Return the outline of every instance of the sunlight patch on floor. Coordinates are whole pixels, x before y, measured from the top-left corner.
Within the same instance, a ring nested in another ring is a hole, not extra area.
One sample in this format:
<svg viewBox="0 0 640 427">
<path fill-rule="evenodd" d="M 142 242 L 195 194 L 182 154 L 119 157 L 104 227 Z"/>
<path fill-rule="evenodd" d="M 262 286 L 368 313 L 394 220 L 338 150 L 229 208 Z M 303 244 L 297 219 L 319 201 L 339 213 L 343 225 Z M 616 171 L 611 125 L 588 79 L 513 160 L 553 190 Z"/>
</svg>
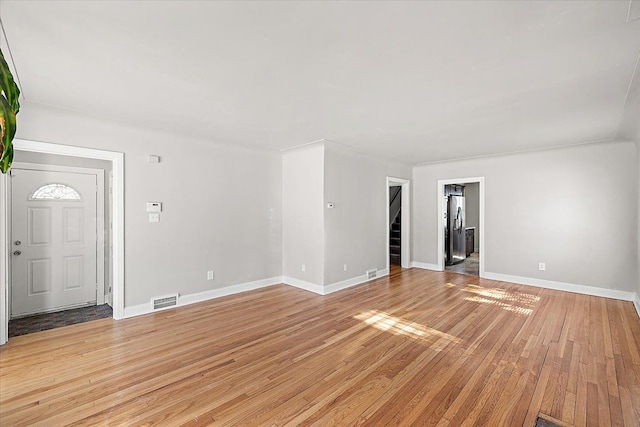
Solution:
<svg viewBox="0 0 640 427">
<path fill-rule="evenodd" d="M 417 339 L 438 338 L 442 338 L 450 342 L 458 343 L 462 341 L 454 336 L 420 324 L 393 316 L 386 313 L 375 310 L 371 310 L 354 316 L 355 318 L 364 322 L 380 330 L 398 335 L 406 335 Z"/>
<path fill-rule="evenodd" d="M 480 286 L 472 284 L 468 284 L 461 288 L 462 291 L 474 294 L 475 295 L 464 298 L 467 301 L 495 305 L 507 311 L 522 315 L 530 315 L 540 299 L 540 296 L 517 292 L 510 292 L 497 288 L 484 288 Z M 451 283 L 447 283 L 445 287 L 458 287 Z"/>
<path fill-rule="evenodd" d="M 494 300 L 492 300 L 476 296 L 472 297 L 465 297 L 464 299 L 467 301 L 475 302 L 479 303 L 490 304 L 498 306 L 507 311 L 513 312 L 517 314 L 526 315 L 530 315 L 534 309 L 530 308 L 526 308 L 513 305 Z"/>
</svg>

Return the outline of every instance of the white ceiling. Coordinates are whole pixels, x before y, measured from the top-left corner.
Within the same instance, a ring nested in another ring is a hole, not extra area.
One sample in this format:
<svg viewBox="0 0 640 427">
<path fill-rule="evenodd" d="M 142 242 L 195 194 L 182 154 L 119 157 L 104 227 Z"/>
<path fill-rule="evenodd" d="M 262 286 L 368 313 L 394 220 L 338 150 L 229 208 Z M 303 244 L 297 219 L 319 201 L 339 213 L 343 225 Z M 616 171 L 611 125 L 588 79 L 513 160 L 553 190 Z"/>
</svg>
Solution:
<svg viewBox="0 0 640 427">
<path fill-rule="evenodd" d="M 414 164 L 615 139 L 620 128 L 628 93 L 640 53 L 640 20 L 630 20 L 636 9 L 627 1 L 580 2 L 574 0 L 541 2 L 255 2 L 43 2 L 1 2 L 0 12 L 26 100 L 147 127 L 261 149 L 280 150 L 323 139 L 350 145 L 370 153 Z"/>
</svg>

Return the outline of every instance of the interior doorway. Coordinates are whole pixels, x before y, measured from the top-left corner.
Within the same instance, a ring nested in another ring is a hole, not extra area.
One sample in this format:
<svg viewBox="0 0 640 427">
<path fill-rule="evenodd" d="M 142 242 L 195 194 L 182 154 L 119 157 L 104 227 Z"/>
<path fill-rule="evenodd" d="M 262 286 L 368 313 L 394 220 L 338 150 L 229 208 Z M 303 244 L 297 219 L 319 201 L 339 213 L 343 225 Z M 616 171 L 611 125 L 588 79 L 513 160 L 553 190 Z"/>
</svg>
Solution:
<svg viewBox="0 0 640 427">
<path fill-rule="evenodd" d="M 113 217 L 110 235 L 113 251 L 109 276 L 112 283 L 113 319 L 124 319 L 124 173 L 124 157 L 123 153 L 71 146 L 16 139 L 14 143 L 14 149 L 35 153 L 39 153 L 81 158 L 103 160 L 110 162 L 113 175 L 112 195 L 113 199 L 112 213 Z M 10 218 L 9 179 L 6 174 L 0 174 L 0 243 L 0 307 L 0 346 L 8 341 L 9 303 L 9 294 L 11 273 Z"/>
<path fill-rule="evenodd" d="M 105 235 L 104 170 L 56 165 L 15 162 L 10 172 L 11 214 L 11 254 L 10 319 L 86 306 L 105 304 Z M 20 158 L 21 152 L 16 151 L 16 158 Z"/>
<path fill-rule="evenodd" d="M 484 196 L 485 192 L 484 177 L 476 177 L 442 180 L 438 180 L 438 271 L 446 270 L 458 273 L 476 275 L 483 278 L 485 273 L 484 262 L 485 257 L 484 244 Z"/>
<path fill-rule="evenodd" d="M 445 185 L 445 199 L 443 203 L 446 207 L 443 213 L 445 220 L 444 230 L 445 234 L 445 270 L 461 274 L 479 276 L 479 242 L 480 238 L 479 213 L 479 183 L 473 183 Z"/>
<path fill-rule="evenodd" d="M 410 239 L 410 181 L 402 178 L 387 177 L 385 192 L 386 192 L 386 200 L 385 209 L 387 212 L 387 219 L 385 224 L 386 234 L 386 254 L 387 272 L 391 265 L 392 246 L 396 256 L 394 258 L 402 268 L 408 268 L 411 266 L 410 251 L 411 244 Z M 396 197 L 391 196 L 392 191 Z M 392 208 L 392 202 L 395 204 Z"/>
<path fill-rule="evenodd" d="M 397 185 L 389 186 L 389 216 L 390 226 L 389 251 L 389 261 L 390 265 L 394 265 L 401 266 L 402 256 L 402 226 L 401 222 L 402 212 L 401 207 L 402 195 L 401 193 L 402 187 Z"/>
</svg>

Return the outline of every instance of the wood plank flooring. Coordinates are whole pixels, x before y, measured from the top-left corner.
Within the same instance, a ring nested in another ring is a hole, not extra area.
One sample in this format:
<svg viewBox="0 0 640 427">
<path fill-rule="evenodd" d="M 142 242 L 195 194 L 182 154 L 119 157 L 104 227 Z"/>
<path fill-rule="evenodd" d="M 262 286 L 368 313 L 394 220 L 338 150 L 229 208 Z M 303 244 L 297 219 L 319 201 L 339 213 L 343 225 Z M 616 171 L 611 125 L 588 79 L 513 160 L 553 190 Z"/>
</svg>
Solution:
<svg viewBox="0 0 640 427">
<path fill-rule="evenodd" d="M 573 426 L 640 426 L 640 324 L 633 303 L 485 280 L 470 276 L 413 269 L 393 269 L 391 276 L 323 297 L 281 285 L 121 321 L 104 319 L 14 338 L 0 349 L 0 426 L 118 425 L 262 425 L 471 426 L 534 426 L 539 413 Z"/>
</svg>

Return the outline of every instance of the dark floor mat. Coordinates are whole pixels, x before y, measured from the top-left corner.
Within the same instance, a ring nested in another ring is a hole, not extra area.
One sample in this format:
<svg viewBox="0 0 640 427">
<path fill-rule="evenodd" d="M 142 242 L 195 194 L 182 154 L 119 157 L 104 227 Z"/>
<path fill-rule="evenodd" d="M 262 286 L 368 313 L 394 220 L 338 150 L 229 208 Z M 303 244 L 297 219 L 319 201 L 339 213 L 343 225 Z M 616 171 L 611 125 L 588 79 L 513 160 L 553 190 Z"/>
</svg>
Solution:
<svg viewBox="0 0 640 427">
<path fill-rule="evenodd" d="M 17 319 L 9 321 L 9 338 L 13 337 L 55 328 L 99 319 L 112 317 L 112 309 L 108 304 L 94 306 L 67 310 L 58 312 L 41 314 Z"/>
</svg>

